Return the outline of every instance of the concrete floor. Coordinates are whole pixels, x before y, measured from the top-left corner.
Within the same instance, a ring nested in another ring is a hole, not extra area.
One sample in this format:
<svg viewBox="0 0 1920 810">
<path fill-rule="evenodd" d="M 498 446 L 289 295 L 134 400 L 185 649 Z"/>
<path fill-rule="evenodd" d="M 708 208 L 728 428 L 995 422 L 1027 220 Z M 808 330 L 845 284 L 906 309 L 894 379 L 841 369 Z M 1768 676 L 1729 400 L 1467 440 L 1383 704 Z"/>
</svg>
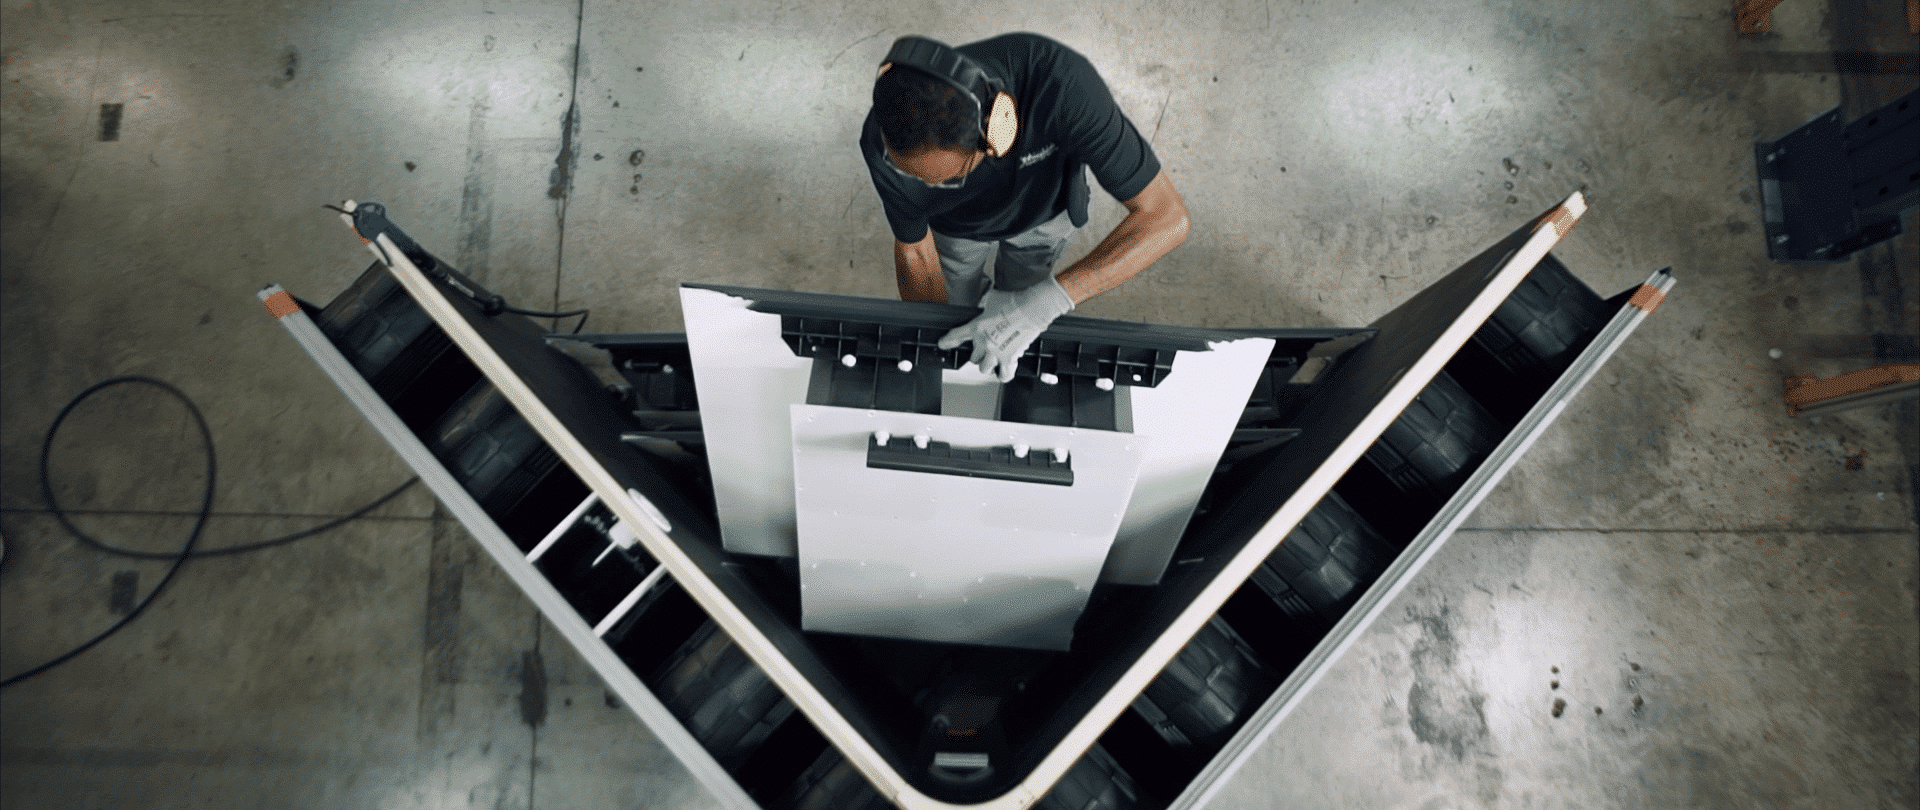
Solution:
<svg viewBox="0 0 1920 810">
<path fill-rule="evenodd" d="M 1366 323 L 1574 188 L 1586 188 L 1593 208 L 1556 254 L 1604 295 L 1672 265 L 1681 286 L 1213 804 L 1225 808 L 1911 808 L 1920 802 L 1920 567 L 1914 490 L 1920 464 L 1913 403 L 1793 420 L 1780 404 L 1783 375 L 1838 373 L 1912 355 L 1920 314 L 1914 217 L 1903 240 L 1831 266 L 1777 265 L 1762 246 L 1751 148 L 1840 103 L 1853 117 L 1913 87 L 1915 47 L 1896 0 L 1790 0 L 1769 36 L 1735 37 L 1729 2 L 1586 0 L 1437 2 L 823 4 L 466 0 L 438 4 L 0 1 L 0 166 L 4 171 L 0 280 L 0 672 L 11 676 L 106 627 L 167 570 L 81 548 L 46 511 L 35 463 L 53 416 L 88 385 L 125 373 L 171 380 L 204 409 L 220 452 L 211 548 L 277 535 L 353 510 L 407 478 L 406 469 L 254 301 L 268 281 L 323 302 L 345 287 L 369 256 L 321 203 L 377 199 L 421 242 L 519 303 L 592 307 L 595 331 L 679 330 L 674 285 L 689 280 L 890 296 L 889 237 L 854 148 L 873 66 L 892 37 L 919 32 L 959 43 L 1006 30 L 1040 30 L 1090 55 L 1188 199 L 1196 229 L 1189 244 L 1084 314 L 1189 325 L 1342 325 Z M 707 806 L 701 790 L 424 493 L 415 490 L 346 529 L 268 552 L 193 561 L 136 624 L 64 667 L 0 692 L 0 802 L 7 807 L 622 808 Z M 53 489 L 87 532 L 150 551 L 178 548 L 205 483 L 195 430 L 178 402 L 129 386 L 76 409 L 53 446 Z M 1100 195 L 1084 251 L 1120 217 Z M 116 139 L 102 139 L 103 104 L 123 105 Z"/>
</svg>

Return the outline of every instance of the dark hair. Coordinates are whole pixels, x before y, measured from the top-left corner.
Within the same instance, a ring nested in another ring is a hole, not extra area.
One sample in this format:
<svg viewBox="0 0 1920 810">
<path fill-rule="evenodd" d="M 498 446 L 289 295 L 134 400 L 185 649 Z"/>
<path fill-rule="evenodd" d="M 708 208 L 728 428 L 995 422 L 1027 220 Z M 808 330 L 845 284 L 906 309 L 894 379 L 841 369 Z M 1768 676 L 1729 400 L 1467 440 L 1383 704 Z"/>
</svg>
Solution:
<svg viewBox="0 0 1920 810">
<path fill-rule="evenodd" d="M 917 69 L 896 65 L 877 78 L 874 88 L 874 114 L 887 147 L 903 154 L 911 154 L 929 147 L 966 151 L 977 147 L 981 139 L 976 102 L 949 83 Z"/>
</svg>

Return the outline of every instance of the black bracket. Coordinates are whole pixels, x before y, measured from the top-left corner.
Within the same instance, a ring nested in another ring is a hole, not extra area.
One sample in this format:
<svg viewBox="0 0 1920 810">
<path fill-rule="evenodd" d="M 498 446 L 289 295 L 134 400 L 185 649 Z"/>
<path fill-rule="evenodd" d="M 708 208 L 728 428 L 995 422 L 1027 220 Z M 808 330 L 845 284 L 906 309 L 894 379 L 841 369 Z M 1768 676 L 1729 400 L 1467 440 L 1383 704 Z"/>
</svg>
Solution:
<svg viewBox="0 0 1920 810">
<path fill-rule="evenodd" d="M 1001 421 L 1115 431 L 1120 429 L 1113 386 L 1102 387 L 1097 384 L 1098 379 L 1084 376 L 1072 376 L 1049 383 L 1035 376 L 1017 377 L 1002 388 L 1000 414 Z"/>
<path fill-rule="evenodd" d="M 1769 257 L 1780 262 L 1836 262 L 1863 248 L 1892 238 L 1902 232 L 1901 213 L 1920 203 L 1920 159 L 1912 146 L 1920 140 L 1920 89 L 1886 106 L 1847 124 L 1837 106 L 1774 141 L 1756 144 L 1756 163 L 1763 205 L 1763 220 Z"/>
<path fill-rule="evenodd" d="M 1053 378 L 1081 377 L 1093 381 L 1104 379 L 1110 385 L 1157 386 L 1169 374 L 1177 352 L 1171 349 L 1131 346 L 1042 337 L 1036 341 L 1018 361 L 1016 376 L 1038 378 L 1044 382 Z"/>
<path fill-rule="evenodd" d="M 866 467 L 871 468 L 930 473 L 1064 486 L 1072 486 L 1074 478 L 1070 459 L 1055 461 L 1051 450 L 1029 448 L 1022 456 L 1013 445 L 971 449 L 954 447 L 948 443 L 929 441 L 922 448 L 914 437 L 892 436 L 882 445 L 879 436 L 869 434 Z"/>
</svg>

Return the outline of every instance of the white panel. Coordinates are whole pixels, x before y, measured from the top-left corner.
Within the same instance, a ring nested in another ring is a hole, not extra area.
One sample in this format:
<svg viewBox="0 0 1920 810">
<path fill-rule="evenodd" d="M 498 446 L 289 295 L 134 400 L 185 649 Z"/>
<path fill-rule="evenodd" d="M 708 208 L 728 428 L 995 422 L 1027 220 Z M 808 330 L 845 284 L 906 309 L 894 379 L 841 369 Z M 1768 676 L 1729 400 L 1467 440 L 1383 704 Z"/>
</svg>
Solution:
<svg viewBox="0 0 1920 810">
<path fill-rule="evenodd" d="M 785 556 L 796 555 L 792 470 L 787 406 L 805 402 L 811 360 L 795 356 L 780 337 L 780 316 L 748 310 L 750 301 L 720 291 L 682 287 L 681 298 L 725 549 L 740 553 Z M 1125 387 L 1135 435 L 1151 437 L 1142 466 L 1142 484 L 1122 523 L 1102 581 L 1130 584 L 1157 584 L 1273 347 L 1271 338 L 1250 338 L 1212 344 L 1211 352 L 1178 352 L 1171 373 L 1157 388 Z M 967 366 L 943 372 L 942 413 L 989 420 L 996 415 L 1001 384 Z"/>
<path fill-rule="evenodd" d="M 1272 352 L 1274 341 L 1266 337 L 1211 343 L 1211 352 L 1178 352 L 1169 375 L 1155 388 L 1130 387 L 1134 433 L 1149 438 L 1140 484 L 1131 502 L 1100 581 L 1127 584 L 1157 584 L 1233 431 L 1263 367 Z"/>
<path fill-rule="evenodd" d="M 795 355 L 781 338 L 780 315 L 750 311 L 748 300 L 717 291 L 682 287 L 680 293 L 708 457 L 724 548 L 730 552 L 791 557 L 796 553 L 791 448 L 787 406 L 805 400 L 811 361 Z"/>
<path fill-rule="evenodd" d="M 1126 433 L 799 404 L 791 406 L 792 455 L 797 492 L 803 626 L 807 630 L 1029 648 L 1066 649 L 1137 483 L 1147 440 Z M 899 437 L 921 435 L 967 448 L 1026 444 L 1034 454 L 1065 446 L 1076 478 L 1071 487 L 866 467 L 868 438 L 881 429 Z"/>
</svg>

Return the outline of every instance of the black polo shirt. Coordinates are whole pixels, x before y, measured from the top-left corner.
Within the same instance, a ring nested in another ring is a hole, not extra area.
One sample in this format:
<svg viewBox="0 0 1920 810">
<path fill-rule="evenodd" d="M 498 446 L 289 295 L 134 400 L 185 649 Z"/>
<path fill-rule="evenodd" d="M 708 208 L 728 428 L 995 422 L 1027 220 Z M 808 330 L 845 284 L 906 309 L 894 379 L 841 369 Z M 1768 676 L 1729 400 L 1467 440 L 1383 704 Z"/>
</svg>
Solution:
<svg viewBox="0 0 1920 810">
<path fill-rule="evenodd" d="M 871 110 L 863 125 L 860 146 L 894 237 L 909 244 L 924 238 L 928 227 L 946 236 L 991 241 L 1014 236 L 1069 210 L 1075 227 L 1086 224 L 1088 191 L 1082 166 L 1090 167 L 1102 188 L 1123 202 L 1137 196 L 1161 170 L 1152 148 L 1119 109 L 1106 85 L 1087 58 L 1055 41 L 1035 34 L 1015 33 L 957 47 L 1014 97 L 1020 129 L 1007 157 L 984 159 L 957 190 L 932 189 L 912 177 L 902 176 L 885 163 L 882 137 Z"/>
</svg>

